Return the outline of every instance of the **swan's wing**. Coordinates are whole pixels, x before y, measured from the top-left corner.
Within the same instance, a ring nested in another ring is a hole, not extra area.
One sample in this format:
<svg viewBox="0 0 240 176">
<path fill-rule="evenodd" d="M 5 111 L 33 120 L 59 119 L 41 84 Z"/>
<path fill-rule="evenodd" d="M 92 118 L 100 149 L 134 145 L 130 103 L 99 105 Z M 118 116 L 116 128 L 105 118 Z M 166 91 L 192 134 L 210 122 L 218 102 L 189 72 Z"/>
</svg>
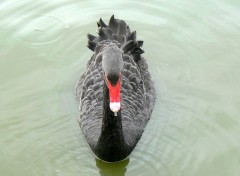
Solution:
<svg viewBox="0 0 240 176">
<path fill-rule="evenodd" d="M 80 103 L 79 106 L 80 114 L 79 123 L 82 131 L 87 141 L 92 148 L 96 144 L 100 134 L 102 121 L 103 101 L 103 86 L 102 69 L 101 65 L 97 65 L 98 58 L 89 63 L 89 64 L 85 72 L 81 78 L 80 78 L 76 88 L 76 93 L 79 98 Z"/>
<path fill-rule="evenodd" d="M 125 140 L 128 145 L 134 147 L 141 136 L 143 132 L 143 130 L 148 121 L 150 116 L 145 116 L 147 115 L 143 112 L 145 108 L 145 100 L 146 100 L 144 87 L 144 83 L 138 66 L 134 60 L 131 56 L 125 54 L 124 57 L 124 69 L 122 73 L 121 96 L 121 105 L 122 123 L 123 131 Z"/>
<path fill-rule="evenodd" d="M 145 107 L 144 105 L 145 109 L 143 111 L 148 118 L 150 118 L 151 114 L 153 110 L 154 102 L 155 104 L 156 95 L 154 83 L 150 74 L 149 69 L 148 71 L 148 66 L 146 62 L 145 58 L 141 57 L 141 58 L 137 63 L 139 67 L 141 74 L 144 86 L 144 87 Z"/>
</svg>

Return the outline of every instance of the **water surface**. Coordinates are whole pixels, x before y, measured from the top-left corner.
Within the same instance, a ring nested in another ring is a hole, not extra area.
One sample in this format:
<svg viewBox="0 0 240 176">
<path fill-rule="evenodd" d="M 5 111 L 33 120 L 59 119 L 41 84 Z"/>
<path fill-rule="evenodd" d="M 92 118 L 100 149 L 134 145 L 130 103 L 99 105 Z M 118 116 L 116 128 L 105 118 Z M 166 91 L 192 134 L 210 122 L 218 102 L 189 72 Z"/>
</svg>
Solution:
<svg viewBox="0 0 240 176">
<path fill-rule="evenodd" d="M 203 176 L 239 176 L 240 172 L 240 127 L 240 48 L 240 2 L 236 0 L 228 0 L 182 1 L 178 0 L 142 1 L 90 1 L 68 0 L 54 1 L 6 0 L 0 2 L 0 108 L 0 175 L 7 176 L 69 175 L 92 176 L 100 175 L 105 176 L 113 175 L 140 176 Z M 86 63 L 92 54 L 86 47 L 87 42 L 86 33 L 95 34 L 97 20 L 101 17 L 107 22 L 113 13 L 118 18 L 126 20 L 132 30 L 137 30 L 138 39 L 144 40 L 144 48 L 150 71 L 155 81 L 157 92 L 157 99 L 151 119 L 140 141 L 128 160 L 120 163 L 108 164 L 96 160 L 88 147 L 81 133 L 77 122 L 78 114 L 78 105 L 74 97 L 74 87 L 79 76 L 83 73 Z"/>
</svg>

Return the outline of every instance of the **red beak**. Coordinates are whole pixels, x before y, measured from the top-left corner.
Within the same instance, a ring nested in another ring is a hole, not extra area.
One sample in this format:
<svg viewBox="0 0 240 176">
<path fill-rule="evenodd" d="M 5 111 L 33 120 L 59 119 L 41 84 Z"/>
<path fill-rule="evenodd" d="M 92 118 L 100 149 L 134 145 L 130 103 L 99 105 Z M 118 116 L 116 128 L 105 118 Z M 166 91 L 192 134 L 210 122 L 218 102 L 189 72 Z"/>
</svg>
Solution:
<svg viewBox="0 0 240 176">
<path fill-rule="evenodd" d="M 115 113 L 119 111 L 121 107 L 120 102 L 120 83 L 121 83 L 120 79 L 121 81 L 120 77 L 116 85 L 113 86 L 108 80 L 107 82 L 109 91 L 110 103 L 110 109 Z"/>
</svg>

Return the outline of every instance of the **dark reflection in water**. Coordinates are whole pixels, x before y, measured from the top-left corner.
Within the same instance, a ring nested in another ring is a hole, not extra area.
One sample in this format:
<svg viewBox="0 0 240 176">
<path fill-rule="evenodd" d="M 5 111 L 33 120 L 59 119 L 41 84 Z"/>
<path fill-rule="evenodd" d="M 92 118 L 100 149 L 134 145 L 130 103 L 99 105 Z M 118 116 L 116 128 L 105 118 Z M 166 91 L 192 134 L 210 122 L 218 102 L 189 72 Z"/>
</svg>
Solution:
<svg viewBox="0 0 240 176">
<path fill-rule="evenodd" d="M 99 169 L 99 172 L 101 176 L 113 176 L 111 175 L 118 176 L 124 176 L 127 170 L 127 168 L 126 168 L 129 162 L 129 159 L 122 161 L 114 163 L 107 163 L 102 161 L 98 159 L 96 159 L 96 165 Z"/>
</svg>

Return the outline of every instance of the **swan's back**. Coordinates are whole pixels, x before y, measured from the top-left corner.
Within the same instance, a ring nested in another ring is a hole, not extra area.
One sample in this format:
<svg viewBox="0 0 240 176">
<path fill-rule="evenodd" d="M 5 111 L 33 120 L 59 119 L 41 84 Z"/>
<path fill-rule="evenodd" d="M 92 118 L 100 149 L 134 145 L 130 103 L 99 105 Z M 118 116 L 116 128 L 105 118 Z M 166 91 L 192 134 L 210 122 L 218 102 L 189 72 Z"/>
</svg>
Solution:
<svg viewBox="0 0 240 176">
<path fill-rule="evenodd" d="M 80 102 L 79 108 L 80 110 L 80 116 L 79 121 L 81 129 L 89 144 L 93 149 L 96 145 L 101 132 L 103 112 L 103 86 L 104 82 L 102 64 L 102 55 L 103 49 L 106 45 L 113 44 L 122 49 L 123 53 L 124 68 L 122 72 L 121 91 L 121 110 L 123 134 L 127 145 L 134 147 L 140 138 L 152 112 L 155 99 L 155 90 L 153 82 L 150 75 L 146 61 L 141 55 L 143 51 L 141 48 L 143 41 L 136 41 L 136 32 L 131 32 L 129 27 L 124 21 L 116 19 L 112 16 L 108 26 L 101 19 L 98 23 L 98 37 L 88 34 L 88 46 L 94 53 L 90 60 L 88 62 L 87 67 L 84 73 L 80 78 L 76 86 L 76 94 L 77 98 Z"/>
</svg>

